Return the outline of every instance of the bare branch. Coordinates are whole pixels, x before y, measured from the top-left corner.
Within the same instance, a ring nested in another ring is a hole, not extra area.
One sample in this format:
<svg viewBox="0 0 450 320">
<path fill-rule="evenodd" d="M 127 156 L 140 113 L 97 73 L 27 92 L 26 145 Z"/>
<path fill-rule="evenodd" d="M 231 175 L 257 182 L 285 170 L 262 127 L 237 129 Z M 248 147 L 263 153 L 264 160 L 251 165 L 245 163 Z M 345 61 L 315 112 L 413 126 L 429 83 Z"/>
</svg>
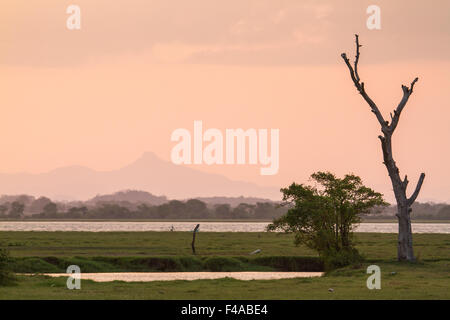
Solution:
<svg viewBox="0 0 450 320">
<path fill-rule="evenodd" d="M 400 102 L 397 107 L 394 111 L 394 116 L 392 119 L 390 127 L 389 125 L 389 130 L 393 133 L 398 124 L 400 116 L 401 113 L 413 91 L 415 83 L 418 81 L 418 78 L 416 77 L 411 84 L 409 88 L 407 86 L 403 85 L 402 86 L 403 96 Z"/>
<path fill-rule="evenodd" d="M 351 78 L 355 86 L 364 99 L 369 105 L 371 107 L 371 111 L 375 114 L 381 126 L 384 133 L 387 133 L 389 128 L 387 124 L 377 106 L 374 102 L 368 95 L 365 90 L 364 82 L 360 82 L 360 78 L 358 72 L 358 65 L 360 53 L 359 49 L 362 45 L 359 44 L 359 39 L 358 35 L 355 35 L 356 49 L 356 54 L 353 68 L 348 59 L 346 53 L 342 53 L 341 56 L 346 64 L 349 70 Z"/>
<path fill-rule="evenodd" d="M 409 182 L 407 178 L 407 175 L 405 175 L 405 177 L 403 181 L 403 185 L 405 192 L 407 188 L 407 186 Z"/>
<path fill-rule="evenodd" d="M 416 77 L 411 84 L 410 89 L 410 94 L 414 93 L 413 92 L 413 89 L 416 82 L 419 80 L 418 77 Z"/>
<path fill-rule="evenodd" d="M 408 204 L 411 205 L 413 204 L 417 197 L 419 193 L 423 183 L 425 177 L 425 173 L 421 173 L 420 177 L 416 186 L 416 188 L 414 192 L 408 200 Z"/>
<path fill-rule="evenodd" d="M 359 60 L 360 52 L 359 48 L 363 46 L 359 44 L 359 37 L 356 33 L 355 35 L 356 47 L 356 53 L 354 65 L 355 76 L 357 81 L 358 81 L 359 83 L 360 79 L 357 69 Z"/>
</svg>

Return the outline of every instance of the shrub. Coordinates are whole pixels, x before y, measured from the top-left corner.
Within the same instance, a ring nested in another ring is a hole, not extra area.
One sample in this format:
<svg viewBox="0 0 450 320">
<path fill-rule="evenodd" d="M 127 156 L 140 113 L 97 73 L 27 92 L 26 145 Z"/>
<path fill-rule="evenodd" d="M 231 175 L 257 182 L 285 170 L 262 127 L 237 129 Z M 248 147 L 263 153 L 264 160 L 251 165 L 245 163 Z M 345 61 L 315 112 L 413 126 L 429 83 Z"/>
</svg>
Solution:
<svg viewBox="0 0 450 320">
<path fill-rule="evenodd" d="M 212 257 L 205 260 L 204 265 L 206 269 L 213 271 L 233 271 L 240 270 L 241 266 L 241 262 L 238 260 L 233 258 L 223 257 Z"/>
<path fill-rule="evenodd" d="M 4 286 L 12 284 L 15 282 L 15 277 L 10 268 L 11 268 L 11 259 L 8 252 L 4 249 L 0 249 L 0 286 Z"/>
<path fill-rule="evenodd" d="M 267 266 L 274 268 L 277 270 L 287 271 L 310 272 L 320 272 L 324 270 L 324 263 L 322 259 L 318 257 L 309 257 L 287 256 L 268 256 L 266 257 L 256 257 L 253 261 L 256 265 L 260 265 Z"/>
<path fill-rule="evenodd" d="M 356 248 L 348 248 L 340 251 L 330 250 L 323 254 L 323 258 L 325 266 L 325 270 L 329 271 L 338 268 L 344 267 L 350 265 L 359 265 L 363 262 L 364 258 L 358 251 Z"/>
<path fill-rule="evenodd" d="M 353 236 L 354 227 L 361 221 L 361 215 L 368 212 L 374 207 L 388 205 L 383 199 L 383 195 L 363 185 L 361 178 L 352 174 L 348 174 L 342 179 L 329 172 L 318 172 L 311 175 L 316 185 L 291 184 L 288 188 L 282 189 L 284 205 L 289 208 L 285 215 L 275 220 L 267 227 L 267 231 L 283 231 L 295 234 L 295 244 L 303 244 L 312 249 L 316 250 L 324 260 L 327 268 L 336 268 L 360 262 L 362 258 L 354 247 Z"/>
</svg>

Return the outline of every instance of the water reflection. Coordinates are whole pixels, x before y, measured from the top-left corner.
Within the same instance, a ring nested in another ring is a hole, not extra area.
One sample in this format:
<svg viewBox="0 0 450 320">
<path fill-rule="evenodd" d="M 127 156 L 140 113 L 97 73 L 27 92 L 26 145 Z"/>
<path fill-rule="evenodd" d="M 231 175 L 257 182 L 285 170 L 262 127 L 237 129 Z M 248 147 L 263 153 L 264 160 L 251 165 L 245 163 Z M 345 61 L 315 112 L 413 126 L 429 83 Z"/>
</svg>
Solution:
<svg viewBox="0 0 450 320">
<path fill-rule="evenodd" d="M 79 231 L 98 232 L 121 231 L 135 232 L 140 231 L 169 231 L 173 229 L 175 231 L 192 231 L 197 222 L 135 222 L 113 221 L 2 221 L 0 224 L 0 231 Z M 264 232 L 268 222 L 200 222 L 200 232 Z M 397 223 L 361 223 L 355 231 L 360 232 L 397 233 L 398 229 Z M 412 223 L 413 233 L 450 233 L 450 223 Z"/>
<path fill-rule="evenodd" d="M 228 277 L 240 280 L 262 280 L 285 279 L 294 278 L 319 277 L 323 274 L 320 272 L 136 272 L 131 273 L 125 272 L 121 273 L 81 273 L 81 279 L 86 280 L 91 280 L 99 282 L 119 281 L 134 282 L 160 281 L 183 280 L 216 279 L 224 278 Z M 54 274 L 44 274 L 53 277 L 69 276 L 67 274 L 61 273 Z"/>
</svg>

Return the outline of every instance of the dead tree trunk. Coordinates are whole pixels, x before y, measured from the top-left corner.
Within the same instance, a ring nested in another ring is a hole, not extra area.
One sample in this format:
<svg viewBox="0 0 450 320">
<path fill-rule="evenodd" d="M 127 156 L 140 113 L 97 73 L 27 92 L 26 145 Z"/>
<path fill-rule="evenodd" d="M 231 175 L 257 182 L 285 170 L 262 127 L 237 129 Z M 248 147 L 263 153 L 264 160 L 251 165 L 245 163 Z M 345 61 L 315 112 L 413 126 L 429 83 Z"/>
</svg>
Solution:
<svg viewBox="0 0 450 320">
<path fill-rule="evenodd" d="M 392 154 L 392 136 L 398 124 L 401 113 L 413 91 L 414 86 L 419 78 L 415 78 L 409 87 L 402 85 L 403 97 L 394 112 L 393 116 L 391 112 L 391 123 L 385 121 L 377 106 L 365 91 L 364 82 L 361 82 L 358 72 L 358 65 L 360 53 L 360 47 L 358 35 L 355 35 L 356 47 L 356 55 L 353 67 L 345 53 L 341 55 L 349 70 L 351 78 L 358 91 L 370 107 L 381 126 L 381 130 L 383 134 L 379 136 L 382 149 L 384 162 L 391 180 L 397 204 L 397 216 L 399 224 L 398 241 L 398 261 L 414 261 L 415 259 L 413 251 L 411 221 L 410 217 L 411 207 L 419 193 L 425 177 L 424 173 L 421 174 L 413 194 L 408 198 L 406 193 L 408 182 L 407 176 L 401 179 L 398 167 L 397 167 Z"/>
<path fill-rule="evenodd" d="M 195 248 L 195 244 L 196 234 L 200 226 L 200 224 L 199 225 L 198 223 L 193 231 L 193 239 L 191 245 L 193 254 L 195 255 L 196 253 Z"/>
</svg>

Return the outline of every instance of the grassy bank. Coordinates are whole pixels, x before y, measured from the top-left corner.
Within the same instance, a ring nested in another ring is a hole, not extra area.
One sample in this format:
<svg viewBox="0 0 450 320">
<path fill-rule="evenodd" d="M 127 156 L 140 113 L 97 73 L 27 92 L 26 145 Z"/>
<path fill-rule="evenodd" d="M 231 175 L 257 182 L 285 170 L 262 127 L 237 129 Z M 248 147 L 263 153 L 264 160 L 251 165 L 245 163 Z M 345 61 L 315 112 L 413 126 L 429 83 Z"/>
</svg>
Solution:
<svg viewBox="0 0 450 320">
<path fill-rule="evenodd" d="M 232 279 L 133 283 L 118 282 L 100 283 L 82 280 L 82 290 L 67 290 L 64 278 L 53 279 L 42 276 L 20 277 L 17 286 L 0 288 L 0 299 L 203 299 L 362 299 L 369 298 L 392 299 L 450 299 L 450 234 L 414 234 L 414 247 L 420 262 L 412 264 L 401 264 L 396 262 L 396 234 L 360 233 L 355 235 L 358 249 L 366 258 L 365 265 L 336 270 L 321 278 L 253 281 L 241 281 Z M 83 272 L 146 271 L 265 271 L 273 270 L 315 271 L 320 262 L 314 252 L 303 246 L 295 247 L 292 235 L 269 233 L 199 233 L 197 239 L 197 256 L 192 256 L 190 245 L 192 234 L 188 232 L 109 232 L 101 233 L 79 232 L 0 232 L 0 246 L 9 250 L 14 260 L 15 272 L 62 272 L 70 264 L 78 264 Z M 366 286 L 366 267 L 370 264 L 380 265 L 382 273 L 382 290 L 368 290 Z M 263 250 L 257 255 L 249 255 L 256 249 Z"/>
<path fill-rule="evenodd" d="M 246 257 L 242 256 L 233 257 L 223 256 L 193 257 L 191 256 L 157 257 L 59 257 L 49 256 L 51 257 L 22 257 L 13 259 L 12 270 L 17 273 L 65 273 L 68 266 L 77 264 L 84 273 L 109 272 L 187 272 L 210 271 L 214 272 L 221 271 L 290 271 L 319 272 L 324 270 L 324 266 L 322 260 L 317 257 L 277 256 Z"/>
<path fill-rule="evenodd" d="M 381 290 L 368 290 L 366 286 L 367 275 L 366 270 L 368 263 L 357 269 L 347 268 L 341 269 L 321 278 L 303 278 L 280 280 L 267 280 L 241 281 L 228 278 L 215 280 L 177 281 L 164 281 L 141 283 L 128 283 L 119 281 L 103 283 L 83 280 L 81 290 L 67 290 L 66 285 L 66 278 L 51 278 L 42 276 L 20 277 L 17 286 L 4 288 L 0 288 L 0 299 L 288 299 L 440 299 L 450 299 L 449 284 L 449 262 L 440 261 L 414 264 L 401 264 L 393 262 L 385 262 L 377 263 L 381 269 Z M 333 292 L 328 291 L 332 288 Z"/>
<path fill-rule="evenodd" d="M 0 247 L 8 249 L 13 257 L 83 257 L 106 256 L 118 257 L 179 256 L 192 256 L 191 249 L 192 233 L 188 232 L 68 232 L 36 232 L 0 232 Z M 274 233 L 255 233 L 201 232 L 197 235 L 196 244 L 196 250 L 199 256 L 249 256 L 249 253 L 257 249 L 262 249 L 260 256 L 316 256 L 315 252 L 303 246 L 296 247 L 293 243 L 293 235 Z M 393 234 L 369 233 L 356 233 L 355 240 L 359 251 L 372 261 L 383 260 L 394 260 L 396 256 L 397 235 Z M 429 260 L 449 257 L 450 239 L 450 234 L 415 234 L 414 239 L 415 253 L 422 259 Z"/>
</svg>

